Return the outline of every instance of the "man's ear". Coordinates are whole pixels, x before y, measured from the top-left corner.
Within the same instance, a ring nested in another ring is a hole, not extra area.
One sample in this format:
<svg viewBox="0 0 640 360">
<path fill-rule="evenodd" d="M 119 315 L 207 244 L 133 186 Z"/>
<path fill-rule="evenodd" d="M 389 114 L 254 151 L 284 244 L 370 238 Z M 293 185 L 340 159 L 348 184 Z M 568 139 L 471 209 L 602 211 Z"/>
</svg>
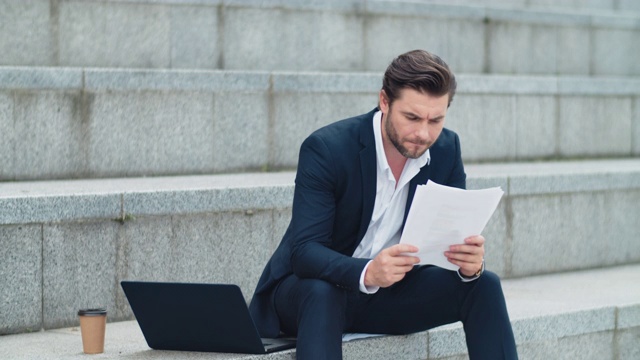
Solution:
<svg viewBox="0 0 640 360">
<path fill-rule="evenodd" d="M 379 97 L 379 107 L 383 114 L 387 114 L 388 113 L 389 105 L 389 100 L 384 90 L 380 90 Z"/>
</svg>

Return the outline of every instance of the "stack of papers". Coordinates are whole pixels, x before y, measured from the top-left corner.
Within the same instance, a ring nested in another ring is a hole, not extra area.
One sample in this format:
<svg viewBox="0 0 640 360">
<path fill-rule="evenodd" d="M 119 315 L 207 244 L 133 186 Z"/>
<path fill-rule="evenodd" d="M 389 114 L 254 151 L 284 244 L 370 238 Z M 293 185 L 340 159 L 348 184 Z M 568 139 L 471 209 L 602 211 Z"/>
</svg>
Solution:
<svg viewBox="0 0 640 360">
<path fill-rule="evenodd" d="M 457 271 L 459 267 L 449 262 L 444 255 L 451 245 L 464 244 L 464 238 L 475 235 L 480 235 L 497 207 L 504 192 L 499 187 L 480 190 L 466 190 L 440 185 L 429 180 L 426 185 L 419 185 L 416 190 L 400 242 L 413 245 L 419 248 L 419 253 L 410 255 L 419 257 L 421 265 L 432 264 L 450 270 Z"/>
</svg>

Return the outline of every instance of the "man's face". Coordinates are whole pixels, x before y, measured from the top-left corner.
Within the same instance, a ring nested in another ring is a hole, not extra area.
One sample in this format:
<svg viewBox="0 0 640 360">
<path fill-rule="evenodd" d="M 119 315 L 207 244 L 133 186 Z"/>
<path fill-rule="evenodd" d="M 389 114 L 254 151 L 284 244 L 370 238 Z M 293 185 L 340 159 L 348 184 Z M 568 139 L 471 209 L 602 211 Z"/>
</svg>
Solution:
<svg viewBox="0 0 640 360">
<path fill-rule="evenodd" d="M 380 91 L 380 109 L 384 115 L 382 129 L 383 141 L 390 142 L 401 155 L 407 158 L 417 158 L 424 154 L 429 147 L 437 140 L 444 126 L 444 121 L 448 106 L 448 94 L 440 97 L 436 97 L 408 88 L 400 90 L 400 96 L 390 105 L 384 91 Z"/>
</svg>

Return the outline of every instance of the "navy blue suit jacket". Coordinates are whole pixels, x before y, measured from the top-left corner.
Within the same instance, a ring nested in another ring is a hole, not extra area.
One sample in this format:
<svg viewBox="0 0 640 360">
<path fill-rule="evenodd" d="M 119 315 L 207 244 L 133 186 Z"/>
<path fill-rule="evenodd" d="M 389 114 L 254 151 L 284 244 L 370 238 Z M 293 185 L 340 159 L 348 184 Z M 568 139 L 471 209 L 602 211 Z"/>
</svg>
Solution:
<svg viewBox="0 0 640 360">
<path fill-rule="evenodd" d="M 273 290 L 282 279 L 293 273 L 300 278 L 318 278 L 350 291 L 359 291 L 359 278 L 368 260 L 351 257 L 366 232 L 372 215 L 376 192 L 376 154 L 372 120 L 377 108 L 366 114 L 336 122 L 312 133 L 301 145 L 295 185 L 291 222 L 279 246 L 266 266 L 260 279 L 250 305 L 250 311 L 262 337 L 277 337 L 280 331 L 279 322 L 273 302 Z M 461 188 L 465 187 L 466 176 L 463 167 L 458 136 L 450 130 L 444 129 L 430 149 L 431 161 L 411 180 L 405 215 L 406 219 L 417 185 L 426 183 L 429 178 L 437 183 Z"/>
</svg>

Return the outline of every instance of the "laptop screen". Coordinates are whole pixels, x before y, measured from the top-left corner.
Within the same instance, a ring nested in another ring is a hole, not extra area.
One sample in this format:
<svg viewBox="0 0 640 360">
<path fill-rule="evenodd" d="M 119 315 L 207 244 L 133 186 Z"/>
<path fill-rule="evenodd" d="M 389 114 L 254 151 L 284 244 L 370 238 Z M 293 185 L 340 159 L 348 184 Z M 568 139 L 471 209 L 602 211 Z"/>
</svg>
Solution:
<svg viewBox="0 0 640 360">
<path fill-rule="evenodd" d="M 266 352 L 249 312 L 239 286 L 230 284 L 200 284 L 153 282 L 122 281 L 121 284 L 149 347 L 162 350 L 250 353 L 257 354 Z"/>
</svg>

